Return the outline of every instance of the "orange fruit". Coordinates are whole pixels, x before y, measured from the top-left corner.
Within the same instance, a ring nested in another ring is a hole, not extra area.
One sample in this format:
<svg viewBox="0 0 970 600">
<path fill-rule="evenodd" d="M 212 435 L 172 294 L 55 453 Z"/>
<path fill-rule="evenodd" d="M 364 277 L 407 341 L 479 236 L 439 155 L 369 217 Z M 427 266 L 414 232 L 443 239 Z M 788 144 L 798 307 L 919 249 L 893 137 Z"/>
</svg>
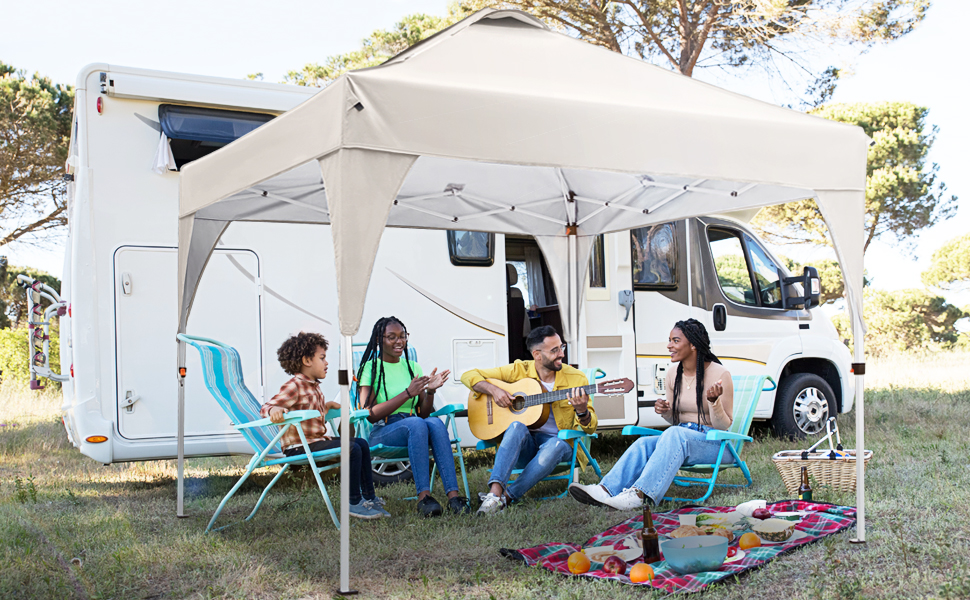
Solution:
<svg viewBox="0 0 970 600">
<path fill-rule="evenodd" d="M 751 548 L 756 548 L 761 546 L 761 540 L 754 532 L 749 532 L 742 535 L 739 541 L 739 547 L 743 550 L 747 550 Z"/>
<path fill-rule="evenodd" d="M 588 572 L 591 566 L 591 562 L 584 552 L 578 551 L 569 555 L 567 562 L 567 566 L 570 572 L 574 574 L 580 574 Z"/>
<path fill-rule="evenodd" d="M 636 583 L 653 581 L 654 576 L 654 572 L 651 566 L 646 563 L 636 563 L 632 567 L 629 575 L 632 582 Z"/>
</svg>

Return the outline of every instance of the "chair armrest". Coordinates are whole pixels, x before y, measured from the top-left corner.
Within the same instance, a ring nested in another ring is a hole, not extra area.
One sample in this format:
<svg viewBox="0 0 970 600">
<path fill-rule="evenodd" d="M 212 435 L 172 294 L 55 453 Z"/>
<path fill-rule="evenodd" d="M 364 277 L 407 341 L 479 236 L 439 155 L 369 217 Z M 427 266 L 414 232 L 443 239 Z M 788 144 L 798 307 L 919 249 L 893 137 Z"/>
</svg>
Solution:
<svg viewBox="0 0 970 600">
<path fill-rule="evenodd" d="M 774 380 L 771 376 L 766 376 L 765 381 L 763 385 L 762 391 L 773 391 L 777 389 L 777 385 Z M 769 382 L 772 387 L 766 387 Z"/>
<path fill-rule="evenodd" d="M 560 430 L 558 433 L 558 438 L 563 440 L 567 440 L 585 437 L 595 438 L 598 437 L 596 433 L 588 434 L 584 432 L 579 430 L 570 429 L 568 430 Z"/>
<path fill-rule="evenodd" d="M 361 419 L 369 416 L 369 410 L 365 409 L 358 410 L 350 410 L 350 420 L 352 424 L 360 421 Z M 340 409 L 330 409 L 326 415 L 326 419 L 328 420 L 340 418 Z"/>
<path fill-rule="evenodd" d="M 720 430 L 709 430 L 706 439 L 710 441 L 733 440 L 741 440 L 750 442 L 754 439 L 746 435 Z"/>
<path fill-rule="evenodd" d="M 496 444 L 490 441 L 480 440 L 476 446 L 476 450 L 484 450 L 492 447 L 496 447 Z"/>
<path fill-rule="evenodd" d="M 246 423 L 234 425 L 235 429 L 241 429 L 273 425 L 285 425 L 298 423 L 310 419 L 320 417 L 320 412 L 316 410 L 299 410 L 297 411 L 290 411 L 284 415 L 283 420 L 278 423 L 274 423 L 268 418 L 261 419 Z"/>
<path fill-rule="evenodd" d="M 627 426 L 623 428 L 622 433 L 624 435 L 637 435 L 641 436 L 648 435 L 661 435 L 663 431 L 636 426 Z"/>
<path fill-rule="evenodd" d="M 449 404 L 434 412 L 430 414 L 430 417 L 437 417 L 455 413 L 462 410 L 465 410 L 465 406 L 461 404 Z"/>
</svg>

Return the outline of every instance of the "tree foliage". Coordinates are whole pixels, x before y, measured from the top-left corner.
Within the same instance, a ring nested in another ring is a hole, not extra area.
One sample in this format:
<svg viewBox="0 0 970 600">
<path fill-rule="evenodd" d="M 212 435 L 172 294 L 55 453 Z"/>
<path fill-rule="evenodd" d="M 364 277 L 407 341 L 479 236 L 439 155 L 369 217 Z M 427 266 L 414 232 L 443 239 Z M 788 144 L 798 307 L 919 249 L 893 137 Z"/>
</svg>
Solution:
<svg viewBox="0 0 970 600">
<path fill-rule="evenodd" d="M 878 103 L 830 104 L 811 111 L 817 115 L 833 120 L 860 126 L 874 141 L 868 152 L 866 193 L 865 250 L 874 239 L 885 237 L 904 244 L 911 244 L 916 233 L 956 214 L 957 197 L 945 195 L 946 185 L 937 179 L 938 164 L 926 164 L 926 157 L 932 147 L 938 128 L 926 124 L 928 109 L 906 102 L 882 102 Z M 763 208 L 751 223 L 772 243 L 807 243 L 817 245 L 829 245 L 828 229 L 814 199 Z"/>
<path fill-rule="evenodd" d="M 72 123 L 73 87 L 52 83 L 50 79 L 36 74 L 28 78 L 24 72 L 0 62 L 0 246 L 26 236 L 61 226 L 66 223 L 66 185 L 60 176 L 67 157 Z"/>
<path fill-rule="evenodd" d="M 964 310 L 950 304 L 943 298 L 921 289 L 906 289 L 895 291 L 870 290 L 866 293 L 864 303 L 864 316 L 867 327 L 866 344 L 866 353 L 875 356 L 901 351 L 950 349 L 959 341 L 960 335 L 954 326 L 957 320 L 969 316 Z M 842 339 L 852 340 L 851 327 L 847 313 L 842 313 L 832 319 Z"/>
<path fill-rule="evenodd" d="M 416 14 L 406 16 L 390 30 L 376 30 L 363 40 L 361 48 L 348 53 L 335 55 L 327 58 L 323 64 L 311 63 L 296 71 L 289 71 L 283 82 L 307 86 L 323 87 L 347 71 L 379 65 L 396 54 L 410 47 L 458 20 L 454 14 L 444 17 Z"/>
<path fill-rule="evenodd" d="M 840 71 L 834 66 L 817 73 L 802 59 L 805 49 L 847 44 L 865 50 L 878 43 L 895 40 L 911 32 L 924 18 L 931 0 L 478 0 L 458 0 L 451 3 L 444 18 L 420 14 L 407 16 L 391 30 L 377 30 L 363 40 L 360 50 L 329 57 L 323 64 L 312 63 L 287 74 L 285 82 L 322 87 L 348 70 L 374 66 L 457 21 L 487 7 L 519 9 L 531 13 L 553 27 L 578 38 L 619 53 L 665 64 L 680 73 L 691 77 L 698 66 L 733 69 L 757 65 L 778 73 L 777 59 L 814 79 L 807 93 L 816 98 L 816 105 L 831 96 Z"/>
<path fill-rule="evenodd" d="M 799 55 L 805 47 L 834 44 L 857 46 L 864 50 L 877 43 L 898 39 L 910 32 L 921 22 L 930 6 L 930 0 L 531 0 L 462 0 L 457 7 L 466 13 L 488 6 L 498 6 L 525 10 L 576 37 L 619 53 L 666 64 L 683 75 L 692 76 L 696 67 L 738 68 L 751 65 L 770 66 L 777 57 L 805 68 Z"/>
<path fill-rule="evenodd" d="M 963 289 L 970 281 L 970 234 L 966 234 L 950 240 L 932 254 L 930 268 L 922 273 L 922 280 L 925 285 L 945 289 Z"/>
</svg>

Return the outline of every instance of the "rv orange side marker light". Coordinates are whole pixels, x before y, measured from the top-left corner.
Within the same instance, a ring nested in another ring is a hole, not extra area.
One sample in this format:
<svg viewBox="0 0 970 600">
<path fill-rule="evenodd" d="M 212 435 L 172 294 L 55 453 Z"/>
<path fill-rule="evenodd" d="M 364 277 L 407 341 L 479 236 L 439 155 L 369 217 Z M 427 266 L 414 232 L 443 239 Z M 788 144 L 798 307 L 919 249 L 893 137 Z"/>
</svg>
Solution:
<svg viewBox="0 0 970 600">
<path fill-rule="evenodd" d="M 93 443 L 102 443 L 107 441 L 109 439 L 105 436 L 99 435 L 90 436 L 85 439 L 86 442 Z"/>
</svg>

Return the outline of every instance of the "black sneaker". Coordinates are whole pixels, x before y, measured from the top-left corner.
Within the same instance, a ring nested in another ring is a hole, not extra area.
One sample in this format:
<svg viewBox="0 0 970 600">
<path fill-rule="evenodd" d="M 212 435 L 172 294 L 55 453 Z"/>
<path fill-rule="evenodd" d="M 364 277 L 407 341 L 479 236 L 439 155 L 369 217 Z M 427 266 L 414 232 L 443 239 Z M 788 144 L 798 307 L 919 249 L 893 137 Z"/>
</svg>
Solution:
<svg viewBox="0 0 970 600">
<path fill-rule="evenodd" d="M 470 514 L 471 508 L 468 499 L 460 496 L 449 498 L 448 503 L 448 507 L 453 514 L 457 515 Z"/>
<path fill-rule="evenodd" d="M 440 516 L 443 511 L 442 506 L 432 497 L 429 495 L 423 498 L 418 500 L 417 509 L 418 513 L 426 517 Z"/>
</svg>

